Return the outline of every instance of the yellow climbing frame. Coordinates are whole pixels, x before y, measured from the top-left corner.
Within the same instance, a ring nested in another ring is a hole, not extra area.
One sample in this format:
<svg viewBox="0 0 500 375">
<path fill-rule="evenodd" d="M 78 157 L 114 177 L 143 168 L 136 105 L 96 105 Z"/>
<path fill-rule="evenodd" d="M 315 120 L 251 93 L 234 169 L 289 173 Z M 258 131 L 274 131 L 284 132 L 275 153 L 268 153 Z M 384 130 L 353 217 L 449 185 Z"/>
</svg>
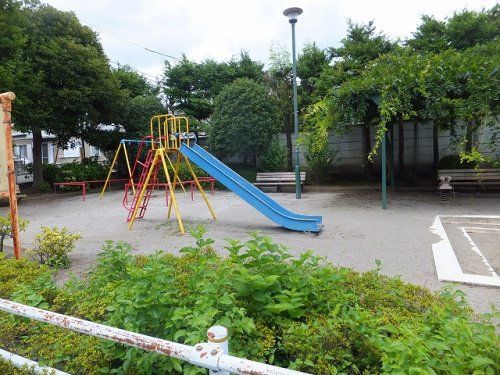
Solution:
<svg viewBox="0 0 500 375">
<path fill-rule="evenodd" d="M 170 194 L 170 198 L 168 207 L 167 218 L 170 218 L 172 206 L 173 206 L 180 231 L 183 235 L 185 231 L 175 191 L 178 184 L 185 191 L 183 184 L 179 177 L 179 170 L 182 164 L 185 164 L 189 171 L 196 186 L 200 192 L 214 220 L 216 220 L 216 216 L 205 192 L 201 185 L 189 160 L 178 151 L 183 141 L 189 146 L 190 141 L 189 136 L 189 120 L 185 117 L 167 114 L 163 115 L 153 116 L 150 121 L 150 131 L 152 138 L 151 146 L 155 153 L 149 166 L 145 181 L 141 187 L 140 191 L 135 193 L 139 195 L 136 201 L 128 227 L 132 228 L 140 207 L 143 203 L 144 198 L 156 166 L 161 163 L 161 166 L 166 178 Z M 174 157 L 176 162 L 171 162 Z M 168 172 L 170 167 L 172 172 Z"/>
</svg>

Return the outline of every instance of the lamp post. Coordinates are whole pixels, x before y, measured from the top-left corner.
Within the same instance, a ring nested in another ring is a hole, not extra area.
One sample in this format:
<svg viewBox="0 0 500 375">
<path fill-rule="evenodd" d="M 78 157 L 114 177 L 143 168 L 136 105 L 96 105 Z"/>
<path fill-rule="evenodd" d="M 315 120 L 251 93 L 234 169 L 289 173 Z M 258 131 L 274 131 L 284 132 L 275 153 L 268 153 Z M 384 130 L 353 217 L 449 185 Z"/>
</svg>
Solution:
<svg viewBox="0 0 500 375">
<path fill-rule="evenodd" d="M 294 121 L 294 132 L 296 137 L 295 144 L 296 163 L 295 168 L 295 181 L 296 199 L 301 199 L 301 192 L 300 169 L 299 149 L 298 144 L 299 131 L 298 124 L 298 113 L 297 90 L 296 67 L 295 33 L 295 26 L 298 16 L 304 11 L 300 8 L 296 7 L 292 7 L 284 10 L 283 14 L 288 18 L 291 25 L 292 31 L 292 70 L 293 92 Z"/>
</svg>

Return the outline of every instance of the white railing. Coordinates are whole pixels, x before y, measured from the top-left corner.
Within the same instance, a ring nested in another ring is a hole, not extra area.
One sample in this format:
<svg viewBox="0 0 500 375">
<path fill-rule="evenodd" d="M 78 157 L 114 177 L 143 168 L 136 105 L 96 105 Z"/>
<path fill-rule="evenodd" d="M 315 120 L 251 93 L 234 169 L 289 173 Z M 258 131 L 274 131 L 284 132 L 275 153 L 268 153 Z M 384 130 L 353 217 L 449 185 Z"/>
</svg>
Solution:
<svg viewBox="0 0 500 375">
<path fill-rule="evenodd" d="M 156 353 L 179 359 L 210 370 L 210 374 L 226 375 L 230 373 L 260 375 L 307 375 L 305 373 L 269 365 L 232 356 L 227 354 L 227 331 L 224 327 L 218 326 L 211 327 L 207 333 L 207 342 L 189 346 L 124 330 L 53 312 L 25 305 L 0 298 L 0 311 L 10 313 L 68 329 L 80 333 L 93 336 Z"/>
<path fill-rule="evenodd" d="M 41 366 L 37 363 L 28 359 L 13 353 L 0 349 L 0 358 L 2 358 L 6 361 L 9 362 L 16 367 L 21 368 L 25 368 L 31 372 L 35 374 L 52 375 L 71 375 L 69 374 L 49 367 Z"/>
</svg>

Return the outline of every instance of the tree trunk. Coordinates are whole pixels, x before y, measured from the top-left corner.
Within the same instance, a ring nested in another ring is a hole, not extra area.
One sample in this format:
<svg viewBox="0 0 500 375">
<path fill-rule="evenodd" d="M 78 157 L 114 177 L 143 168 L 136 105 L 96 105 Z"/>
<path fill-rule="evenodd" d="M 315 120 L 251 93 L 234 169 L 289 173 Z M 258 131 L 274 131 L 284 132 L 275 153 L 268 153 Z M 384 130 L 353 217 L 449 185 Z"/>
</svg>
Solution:
<svg viewBox="0 0 500 375">
<path fill-rule="evenodd" d="M 418 131 L 418 127 L 419 123 L 415 118 L 413 121 L 413 170 L 414 174 L 417 170 L 418 166 L 418 138 L 419 136 Z"/>
<path fill-rule="evenodd" d="M 362 135 L 363 141 L 362 139 L 363 165 L 365 175 L 368 181 L 373 181 L 373 163 L 367 158 L 371 150 L 371 145 L 370 124 L 366 121 L 362 127 Z"/>
<path fill-rule="evenodd" d="M 403 119 L 401 115 L 398 120 L 398 136 L 399 140 L 398 143 L 398 158 L 399 176 L 401 176 L 405 174 L 405 167 L 404 156 L 405 158 L 404 151 L 405 143 L 404 134 Z"/>
<path fill-rule="evenodd" d="M 288 170 L 293 171 L 293 158 L 292 160 L 293 150 L 292 136 L 291 129 L 292 131 L 291 121 L 291 117 L 289 113 L 288 113 L 284 116 L 285 124 L 285 129 L 287 148 L 287 162 Z"/>
<path fill-rule="evenodd" d="M 439 142 L 438 137 L 439 133 L 438 130 L 438 126 L 434 121 L 433 124 L 433 169 L 435 172 L 438 168 L 439 160 Z"/>
<path fill-rule="evenodd" d="M 81 138 L 81 159 L 84 160 L 82 159 L 86 158 L 85 146 L 85 142 L 83 138 Z"/>
<path fill-rule="evenodd" d="M 33 186 L 37 185 L 43 181 L 42 166 L 42 143 L 43 141 L 41 129 L 37 129 L 32 131 L 33 139 L 33 149 L 32 147 L 33 155 Z"/>
<path fill-rule="evenodd" d="M 465 137 L 465 150 L 468 154 L 472 151 L 473 143 L 473 136 L 475 129 L 475 125 L 473 120 L 469 120 L 466 122 Z"/>
</svg>

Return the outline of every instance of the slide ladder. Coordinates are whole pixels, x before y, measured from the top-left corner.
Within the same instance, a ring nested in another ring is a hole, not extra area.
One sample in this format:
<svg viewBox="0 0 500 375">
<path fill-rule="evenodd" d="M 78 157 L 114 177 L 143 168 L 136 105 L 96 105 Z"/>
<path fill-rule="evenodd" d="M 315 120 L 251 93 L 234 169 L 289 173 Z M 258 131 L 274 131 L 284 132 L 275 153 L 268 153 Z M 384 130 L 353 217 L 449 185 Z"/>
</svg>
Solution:
<svg viewBox="0 0 500 375">
<path fill-rule="evenodd" d="M 138 213 L 136 218 L 143 218 L 147 209 L 148 204 L 157 181 L 157 177 L 160 165 L 157 161 L 154 166 L 151 165 L 153 161 L 155 153 L 155 150 L 149 150 L 146 159 L 144 163 L 136 159 L 137 164 L 141 165 L 142 169 L 132 203 L 129 209 L 128 207 L 129 213 L 127 219 L 128 223 L 132 218 L 133 213 L 137 205 L 140 205 Z M 143 187 L 147 177 L 148 173 L 151 168 L 153 169 L 150 181 L 146 187 L 146 191 L 140 203 L 139 201 L 140 193 Z"/>
</svg>

